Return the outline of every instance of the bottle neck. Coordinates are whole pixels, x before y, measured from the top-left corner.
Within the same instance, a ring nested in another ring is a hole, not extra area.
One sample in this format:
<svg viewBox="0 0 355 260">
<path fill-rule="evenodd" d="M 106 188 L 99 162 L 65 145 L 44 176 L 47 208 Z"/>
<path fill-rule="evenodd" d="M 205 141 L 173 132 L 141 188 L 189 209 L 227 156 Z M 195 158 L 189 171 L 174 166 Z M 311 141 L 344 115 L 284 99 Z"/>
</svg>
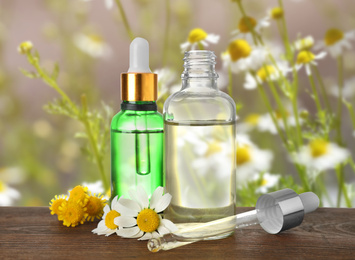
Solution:
<svg viewBox="0 0 355 260">
<path fill-rule="evenodd" d="M 218 75 L 215 70 L 215 64 L 216 64 L 215 60 L 216 56 L 212 51 L 200 50 L 192 50 L 194 51 L 185 52 L 184 63 L 184 70 L 181 76 L 182 80 L 182 88 L 197 87 L 217 89 L 217 81 Z"/>
<path fill-rule="evenodd" d="M 142 111 L 157 111 L 157 105 L 155 101 L 123 101 L 121 104 L 121 110 L 125 110 Z"/>
</svg>

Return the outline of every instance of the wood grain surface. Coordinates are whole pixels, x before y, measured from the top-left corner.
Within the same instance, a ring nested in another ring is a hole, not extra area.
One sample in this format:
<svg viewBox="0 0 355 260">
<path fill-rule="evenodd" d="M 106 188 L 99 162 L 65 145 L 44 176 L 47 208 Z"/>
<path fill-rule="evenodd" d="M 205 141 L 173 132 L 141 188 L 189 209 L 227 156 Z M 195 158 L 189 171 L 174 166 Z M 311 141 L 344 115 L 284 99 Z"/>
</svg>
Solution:
<svg viewBox="0 0 355 260">
<path fill-rule="evenodd" d="M 97 222 L 84 224 L 74 228 L 67 228 L 52 215 L 47 207 L 0 207 L 0 259 L 96 259 L 100 260 L 115 259 L 130 259 L 134 258 L 141 259 L 355 259 L 355 209 L 331 208 L 321 208 L 306 216 L 303 222 L 300 226 L 277 235 L 266 234 L 258 225 L 235 231 L 234 235 L 224 239 L 212 241 L 202 241 L 167 251 L 161 251 L 157 253 L 152 253 L 147 250 L 146 241 L 138 241 L 134 239 L 125 239 L 112 235 L 108 237 L 91 234 L 92 229 L 96 228 Z M 238 212 L 244 212 L 252 208 L 238 208 Z"/>
</svg>

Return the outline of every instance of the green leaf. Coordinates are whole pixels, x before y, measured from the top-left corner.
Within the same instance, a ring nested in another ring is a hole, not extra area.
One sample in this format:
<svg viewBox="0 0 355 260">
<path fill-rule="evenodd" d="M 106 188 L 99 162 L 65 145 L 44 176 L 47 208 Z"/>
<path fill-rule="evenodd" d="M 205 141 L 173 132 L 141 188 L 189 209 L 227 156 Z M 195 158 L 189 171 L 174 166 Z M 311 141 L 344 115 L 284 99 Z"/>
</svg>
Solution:
<svg viewBox="0 0 355 260">
<path fill-rule="evenodd" d="M 53 80 L 57 80 L 59 73 L 60 69 L 58 63 L 55 63 L 53 71 L 51 76 Z"/>
<path fill-rule="evenodd" d="M 19 68 L 19 69 L 26 77 L 31 78 L 38 78 L 39 76 L 38 74 L 34 72 L 30 72 L 22 68 Z"/>
</svg>

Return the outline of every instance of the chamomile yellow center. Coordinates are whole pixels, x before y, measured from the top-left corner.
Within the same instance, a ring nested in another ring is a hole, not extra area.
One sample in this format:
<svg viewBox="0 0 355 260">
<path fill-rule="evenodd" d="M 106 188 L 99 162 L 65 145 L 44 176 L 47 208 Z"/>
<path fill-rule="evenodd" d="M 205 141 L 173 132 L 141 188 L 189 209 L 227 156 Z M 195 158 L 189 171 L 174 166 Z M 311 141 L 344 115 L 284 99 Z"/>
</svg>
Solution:
<svg viewBox="0 0 355 260">
<path fill-rule="evenodd" d="M 83 224 L 85 220 L 85 215 L 84 208 L 78 204 L 76 203 L 67 203 L 63 202 L 59 208 L 59 212 L 60 210 L 58 217 L 59 220 L 63 220 L 63 225 L 67 226 L 68 227 L 72 226 L 73 227 L 77 226 L 79 223 Z"/>
<path fill-rule="evenodd" d="M 18 51 L 20 54 L 24 54 L 28 53 L 32 50 L 33 46 L 32 42 L 28 41 L 24 41 L 26 42 L 22 42 L 18 47 Z"/>
<path fill-rule="evenodd" d="M 250 114 L 245 118 L 245 122 L 251 125 L 255 125 L 254 126 L 258 124 L 260 117 L 260 115 L 258 114 Z"/>
<path fill-rule="evenodd" d="M 251 32 L 254 27 L 256 26 L 257 22 L 254 18 L 250 17 L 244 17 L 240 19 L 239 23 L 238 28 L 240 31 L 240 32 L 245 33 Z"/>
<path fill-rule="evenodd" d="M 263 178 L 260 185 L 262 186 L 266 186 L 268 184 L 268 180 L 264 178 Z"/>
<path fill-rule="evenodd" d="M 263 82 L 266 81 L 269 76 L 276 73 L 276 70 L 274 66 L 270 65 L 266 65 L 264 66 L 257 71 L 257 75 Z"/>
<path fill-rule="evenodd" d="M 4 191 L 5 189 L 5 185 L 0 179 L 0 193 Z"/>
<path fill-rule="evenodd" d="M 51 200 L 50 205 L 51 214 L 53 215 L 55 214 L 59 215 L 60 212 L 59 207 L 61 207 L 63 203 L 64 202 L 66 201 L 66 197 L 61 197 L 56 195 L 54 199 Z"/>
<path fill-rule="evenodd" d="M 344 34 L 341 30 L 334 28 L 332 28 L 327 31 L 324 38 L 324 41 L 327 46 L 330 46 L 343 39 L 344 38 Z"/>
<path fill-rule="evenodd" d="M 95 217 L 99 219 L 102 217 L 103 213 L 103 209 L 106 203 L 106 200 L 102 200 L 101 198 L 94 196 L 90 196 L 88 202 L 86 206 L 87 210 L 86 211 L 88 215 L 88 220 L 94 221 Z"/>
<path fill-rule="evenodd" d="M 81 204 L 82 206 L 86 204 L 88 200 L 88 196 L 89 197 L 87 193 L 88 188 L 87 187 L 83 187 L 79 185 L 78 185 L 70 191 L 69 201 L 72 201 Z"/>
<path fill-rule="evenodd" d="M 299 53 L 297 57 L 296 63 L 299 64 L 305 64 L 309 63 L 315 59 L 315 55 L 311 52 L 307 50 L 304 50 L 300 52 Z"/>
<path fill-rule="evenodd" d="M 104 43 L 104 40 L 100 35 L 96 34 L 91 34 L 87 35 L 90 40 L 91 41 L 96 44 L 100 45 Z"/>
<path fill-rule="evenodd" d="M 282 112 L 278 109 L 277 108 L 274 112 L 274 114 L 277 120 L 278 119 L 282 119 L 283 117 L 283 112 L 285 116 L 288 117 L 290 116 L 290 113 L 286 110 Z"/>
<path fill-rule="evenodd" d="M 276 7 L 272 9 L 271 12 L 271 17 L 274 19 L 279 19 L 283 17 L 284 13 L 283 9 L 279 7 Z"/>
<path fill-rule="evenodd" d="M 296 45 L 299 51 L 300 50 L 307 50 L 312 48 L 314 44 L 314 41 L 312 37 L 306 37 L 304 38 L 303 38 L 297 41 Z"/>
<path fill-rule="evenodd" d="M 188 41 L 191 43 L 195 43 L 203 40 L 206 39 L 207 35 L 208 35 L 203 29 L 199 28 L 194 28 L 196 29 L 191 30 L 188 37 Z"/>
<path fill-rule="evenodd" d="M 235 62 L 240 59 L 243 58 L 245 58 L 249 56 L 252 50 L 251 46 L 249 44 L 246 40 L 242 39 L 237 39 L 230 43 L 228 47 L 228 52 L 230 56 L 232 61 Z"/>
<path fill-rule="evenodd" d="M 222 148 L 220 144 L 218 143 L 220 142 L 213 142 L 209 144 L 207 151 L 205 154 L 206 158 L 207 157 L 211 155 L 222 151 Z"/>
<path fill-rule="evenodd" d="M 318 139 L 314 139 L 316 140 L 312 140 L 309 144 L 310 150 L 311 150 L 311 154 L 313 158 L 317 158 L 326 154 L 327 154 L 329 146 L 329 142 L 325 141 L 327 140 Z"/>
<path fill-rule="evenodd" d="M 236 157 L 237 165 L 242 165 L 250 161 L 251 160 L 250 147 L 247 145 L 239 146 L 238 144 L 237 148 Z"/>
<path fill-rule="evenodd" d="M 121 214 L 115 210 L 110 210 L 112 211 L 108 212 L 105 218 L 105 223 L 106 227 L 113 230 L 117 228 L 118 226 L 114 223 L 114 219 L 120 216 L 121 216 Z"/>
<path fill-rule="evenodd" d="M 144 231 L 142 232 L 147 232 L 149 233 L 155 231 L 159 227 L 160 223 L 160 218 L 159 216 L 154 210 L 150 209 L 144 209 L 138 214 L 137 219 L 137 224 L 140 230 Z"/>
</svg>

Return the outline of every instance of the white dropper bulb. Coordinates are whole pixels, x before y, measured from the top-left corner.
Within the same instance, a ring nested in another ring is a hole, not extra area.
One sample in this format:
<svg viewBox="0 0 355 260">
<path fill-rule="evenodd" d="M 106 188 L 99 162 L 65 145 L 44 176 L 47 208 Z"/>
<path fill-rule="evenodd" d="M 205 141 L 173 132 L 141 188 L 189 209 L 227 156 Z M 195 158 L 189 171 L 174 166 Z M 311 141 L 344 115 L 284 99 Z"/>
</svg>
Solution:
<svg viewBox="0 0 355 260">
<path fill-rule="evenodd" d="M 318 207 L 320 202 L 318 196 L 312 192 L 306 192 L 299 195 L 304 207 L 304 210 L 305 214 L 315 211 Z"/>
<path fill-rule="evenodd" d="M 142 38 L 138 37 L 131 42 L 130 47 L 130 59 L 128 72 L 131 73 L 152 73 L 149 67 L 149 45 L 148 41 Z"/>
</svg>

